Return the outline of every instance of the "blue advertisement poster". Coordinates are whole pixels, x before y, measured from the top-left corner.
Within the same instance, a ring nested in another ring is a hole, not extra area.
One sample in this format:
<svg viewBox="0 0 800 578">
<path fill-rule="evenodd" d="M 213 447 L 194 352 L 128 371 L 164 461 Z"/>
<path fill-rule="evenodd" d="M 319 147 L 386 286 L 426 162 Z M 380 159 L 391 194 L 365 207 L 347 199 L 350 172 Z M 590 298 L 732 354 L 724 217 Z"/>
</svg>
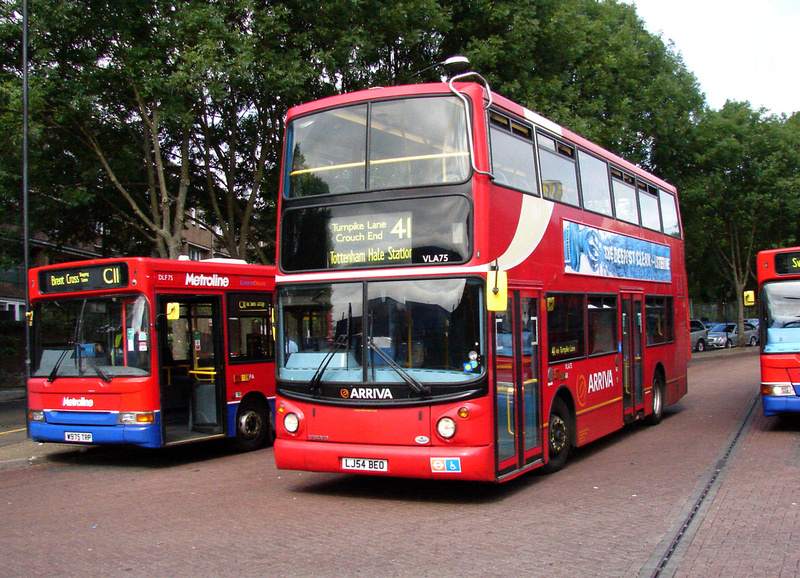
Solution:
<svg viewBox="0 0 800 578">
<path fill-rule="evenodd" d="M 664 282 L 671 282 L 671 258 L 670 247 L 564 220 L 563 228 L 565 272 L 597 276 Z"/>
</svg>

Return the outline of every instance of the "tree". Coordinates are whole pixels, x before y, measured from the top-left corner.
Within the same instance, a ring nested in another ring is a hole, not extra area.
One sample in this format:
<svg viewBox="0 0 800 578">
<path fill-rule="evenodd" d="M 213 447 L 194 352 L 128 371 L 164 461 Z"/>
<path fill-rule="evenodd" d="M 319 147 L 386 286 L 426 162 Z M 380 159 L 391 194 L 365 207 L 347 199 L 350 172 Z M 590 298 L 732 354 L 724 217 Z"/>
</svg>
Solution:
<svg viewBox="0 0 800 578">
<path fill-rule="evenodd" d="M 182 3 L 90 0 L 80 4 L 62 1 L 35 4 L 32 35 L 32 80 L 40 105 L 35 116 L 43 128 L 39 148 L 53 142 L 52 153 L 73 160 L 73 171 L 59 176 L 46 169 L 37 177 L 38 206 L 62 205 L 62 210 L 48 213 L 62 215 L 66 188 L 74 191 L 71 205 L 88 213 L 107 212 L 106 222 L 117 230 L 132 230 L 149 241 L 163 258 L 178 256 L 187 208 L 198 207 L 201 221 L 214 231 L 232 256 L 268 262 L 272 256 L 283 119 L 289 107 L 309 99 L 394 81 L 436 52 L 440 35 L 436 28 L 447 23 L 434 0 L 390 4 L 376 1 L 322 2 L 310 11 L 306 2 L 250 0 L 198 0 Z M 11 10 L 16 2 L 7 1 L 3 6 Z M 42 193 L 59 187 L 59 194 Z"/>
<path fill-rule="evenodd" d="M 785 117 L 769 116 L 763 110 L 753 111 L 749 104 L 728 101 L 720 111 L 707 110 L 699 119 L 693 165 L 696 169 L 693 178 L 683 192 L 685 238 L 693 240 L 687 255 L 689 271 L 700 279 L 715 279 L 715 271 L 726 280 L 737 301 L 739 326 L 742 327 L 744 316 L 743 291 L 748 283 L 756 280 L 754 268 L 756 254 L 759 250 L 782 245 L 786 238 L 797 233 L 796 221 L 800 213 L 800 136 L 787 125 Z"/>
<path fill-rule="evenodd" d="M 613 1 L 557 0 L 412 0 L 390 3 L 373 0 L 324 0 L 313 8 L 298 0 L 191 0 L 184 3 L 88 0 L 84 2 L 35 2 L 32 12 L 32 90 L 35 94 L 36 153 L 45 152 L 35 178 L 36 207 L 60 208 L 41 212 L 48 231 L 70 230 L 46 214 L 73 222 L 74 235 L 80 228 L 74 214 L 89 216 L 117 238 L 148 242 L 164 257 L 178 254 L 187 207 L 193 207 L 231 255 L 266 262 L 271 259 L 284 116 L 290 106 L 325 96 L 380 85 L 439 78 L 437 69 L 414 77 L 416 72 L 452 54 L 466 53 L 494 89 L 670 179 L 683 162 L 685 136 L 702 100 L 695 82 L 671 48 L 645 31 L 633 8 Z M 16 0 L 5 0 L 4 8 L 14 7 Z"/>
<path fill-rule="evenodd" d="M 477 0 L 466 2 L 454 0 L 442 2 L 453 11 L 454 30 L 443 41 L 443 50 L 448 53 L 463 52 L 471 58 L 475 69 L 481 71 L 496 91 L 546 116 L 583 136 L 669 180 L 675 180 L 687 161 L 685 144 L 695 116 L 702 110 L 703 99 L 696 80 L 670 46 L 648 32 L 632 5 L 591 0 L 516 0 L 506 3 Z"/>
</svg>

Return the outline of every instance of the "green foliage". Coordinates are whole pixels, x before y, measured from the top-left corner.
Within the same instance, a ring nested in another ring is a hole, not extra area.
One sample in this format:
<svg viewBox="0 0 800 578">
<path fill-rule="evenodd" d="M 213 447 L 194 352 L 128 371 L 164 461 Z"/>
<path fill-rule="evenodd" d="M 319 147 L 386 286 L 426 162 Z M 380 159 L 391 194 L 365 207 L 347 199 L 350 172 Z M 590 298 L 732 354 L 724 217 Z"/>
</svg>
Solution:
<svg viewBox="0 0 800 578">
<path fill-rule="evenodd" d="M 678 173 L 673 167 L 686 165 L 685 142 L 694 116 L 702 110 L 703 101 L 696 80 L 670 46 L 646 31 L 633 6 L 612 1 L 578 0 L 517 0 L 505 3 L 478 0 L 473 2 L 445 2 L 454 13 L 455 30 L 444 42 L 444 51 L 466 53 L 497 91 L 669 180 L 674 180 Z"/>
<path fill-rule="evenodd" d="M 440 80 L 440 69 L 414 74 L 452 54 L 466 54 L 493 89 L 669 180 L 681 189 L 689 266 L 720 258 L 719 239 L 751 239 L 752 249 L 800 239 L 800 229 L 792 224 L 796 213 L 799 119 L 768 118 L 735 103 L 718 112 L 706 111 L 696 80 L 671 45 L 646 31 L 633 6 L 613 0 L 410 0 L 392 3 L 378 0 L 324 0 L 313 5 L 297 0 L 189 0 L 179 3 L 156 0 L 84 1 L 31 2 L 31 204 L 33 228 L 58 242 L 93 241 L 100 231 L 109 252 L 174 254 L 181 241 L 185 208 L 196 207 L 208 227 L 219 227 L 219 241 L 232 255 L 267 262 L 273 258 L 283 119 L 290 106 L 318 98 L 377 85 Z M 20 222 L 20 0 L 0 1 L 0 40 L 12 50 L 0 55 L 0 129 L 8 137 L 0 141 L 0 199 L 4 224 Z"/>
<path fill-rule="evenodd" d="M 741 294 L 747 285 L 755 287 L 756 277 L 754 269 L 756 253 L 760 250 L 795 244 L 800 240 L 797 223 L 800 210 L 800 136 L 793 121 L 752 110 L 749 103 L 728 102 L 720 111 L 706 110 L 698 119 L 694 135 L 694 154 L 691 176 L 683 191 L 683 219 L 687 242 L 687 267 L 690 279 L 695 279 L 695 292 L 715 295 L 724 290 L 736 298 L 742 316 Z"/>
</svg>

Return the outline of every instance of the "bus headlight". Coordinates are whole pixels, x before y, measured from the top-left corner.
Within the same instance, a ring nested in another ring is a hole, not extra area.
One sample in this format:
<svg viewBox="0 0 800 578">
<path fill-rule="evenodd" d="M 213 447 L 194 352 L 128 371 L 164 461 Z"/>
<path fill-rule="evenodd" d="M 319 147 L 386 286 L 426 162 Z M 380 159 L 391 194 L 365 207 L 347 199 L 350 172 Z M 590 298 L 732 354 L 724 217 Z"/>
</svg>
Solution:
<svg viewBox="0 0 800 578">
<path fill-rule="evenodd" d="M 793 386 L 789 384 L 762 384 L 761 388 L 761 392 L 763 395 L 778 396 L 794 396 L 795 392 Z"/>
<path fill-rule="evenodd" d="M 451 439 L 455 435 L 456 431 L 456 423 L 452 418 L 448 417 L 442 417 L 437 423 L 437 431 L 440 436 L 445 439 Z"/>
<path fill-rule="evenodd" d="M 46 421 L 45 419 L 45 415 L 43 410 L 30 410 L 29 415 L 29 420 L 32 421 L 42 422 Z"/>
<path fill-rule="evenodd" d="M 293 434 L 297 432 L 299 428 L 299 417 L 294 413 L 288 413 L 284 418 L 284 427 L 286 431 Z"/>
<path fill-rule="evenodd" d="M 155 419 L 154 412 L 120 412 L 118 416 L 117 425 L 141 425 L 154 423 Z"/>
</svg>

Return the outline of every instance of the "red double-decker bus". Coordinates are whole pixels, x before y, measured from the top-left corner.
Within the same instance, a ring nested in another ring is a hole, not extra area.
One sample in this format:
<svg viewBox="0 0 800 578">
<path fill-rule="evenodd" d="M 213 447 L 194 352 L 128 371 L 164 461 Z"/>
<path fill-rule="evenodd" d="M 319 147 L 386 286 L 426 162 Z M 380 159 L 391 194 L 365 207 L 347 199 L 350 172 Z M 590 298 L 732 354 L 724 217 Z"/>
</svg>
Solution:
<svg viewBox="0 0 800 578">
<path fill-rule="evenodd" d="M 28 381 L 30 436 L 36 441 L 85 444 L 129 444 L 147 447 L 158 447 L 218 437 L 234 437 L 241 450 L 255 449 L 272 440 L 274 397 L 274 342 L 271 330 L 275 267 L 255 266 L 229 260 L 192 261 L 126 258 L 77 262 L 31 269 L 29 277 L 32 312 L 31 376 Z"/>
<path fill-rule="evenodd" d="M 589 443 L 641 418 L 658 423 L 665 407 L 686 394 L 688 347 L 687 290 L 677 195 L 673 186 L 550 121 L 494 93 L 479 75 L 467 72 L 446 83 L 390 87 L 332 97 L 293 108 L 288 114 L 279 214 L 279 268 L 276 285 L 277 399 L 275 459 L 279 468 L 425 478 L 503 481 L 540 466 L 551 472 L 563 466 L 572 448 Z"/>
<path fill-rule="evenodd" d="M 761 382 L 761 393 L 764 416 L 800 414 L 800 247 L 761 251 L 757 256 L 760 312 L 759 319 Z"/>
</svg>

